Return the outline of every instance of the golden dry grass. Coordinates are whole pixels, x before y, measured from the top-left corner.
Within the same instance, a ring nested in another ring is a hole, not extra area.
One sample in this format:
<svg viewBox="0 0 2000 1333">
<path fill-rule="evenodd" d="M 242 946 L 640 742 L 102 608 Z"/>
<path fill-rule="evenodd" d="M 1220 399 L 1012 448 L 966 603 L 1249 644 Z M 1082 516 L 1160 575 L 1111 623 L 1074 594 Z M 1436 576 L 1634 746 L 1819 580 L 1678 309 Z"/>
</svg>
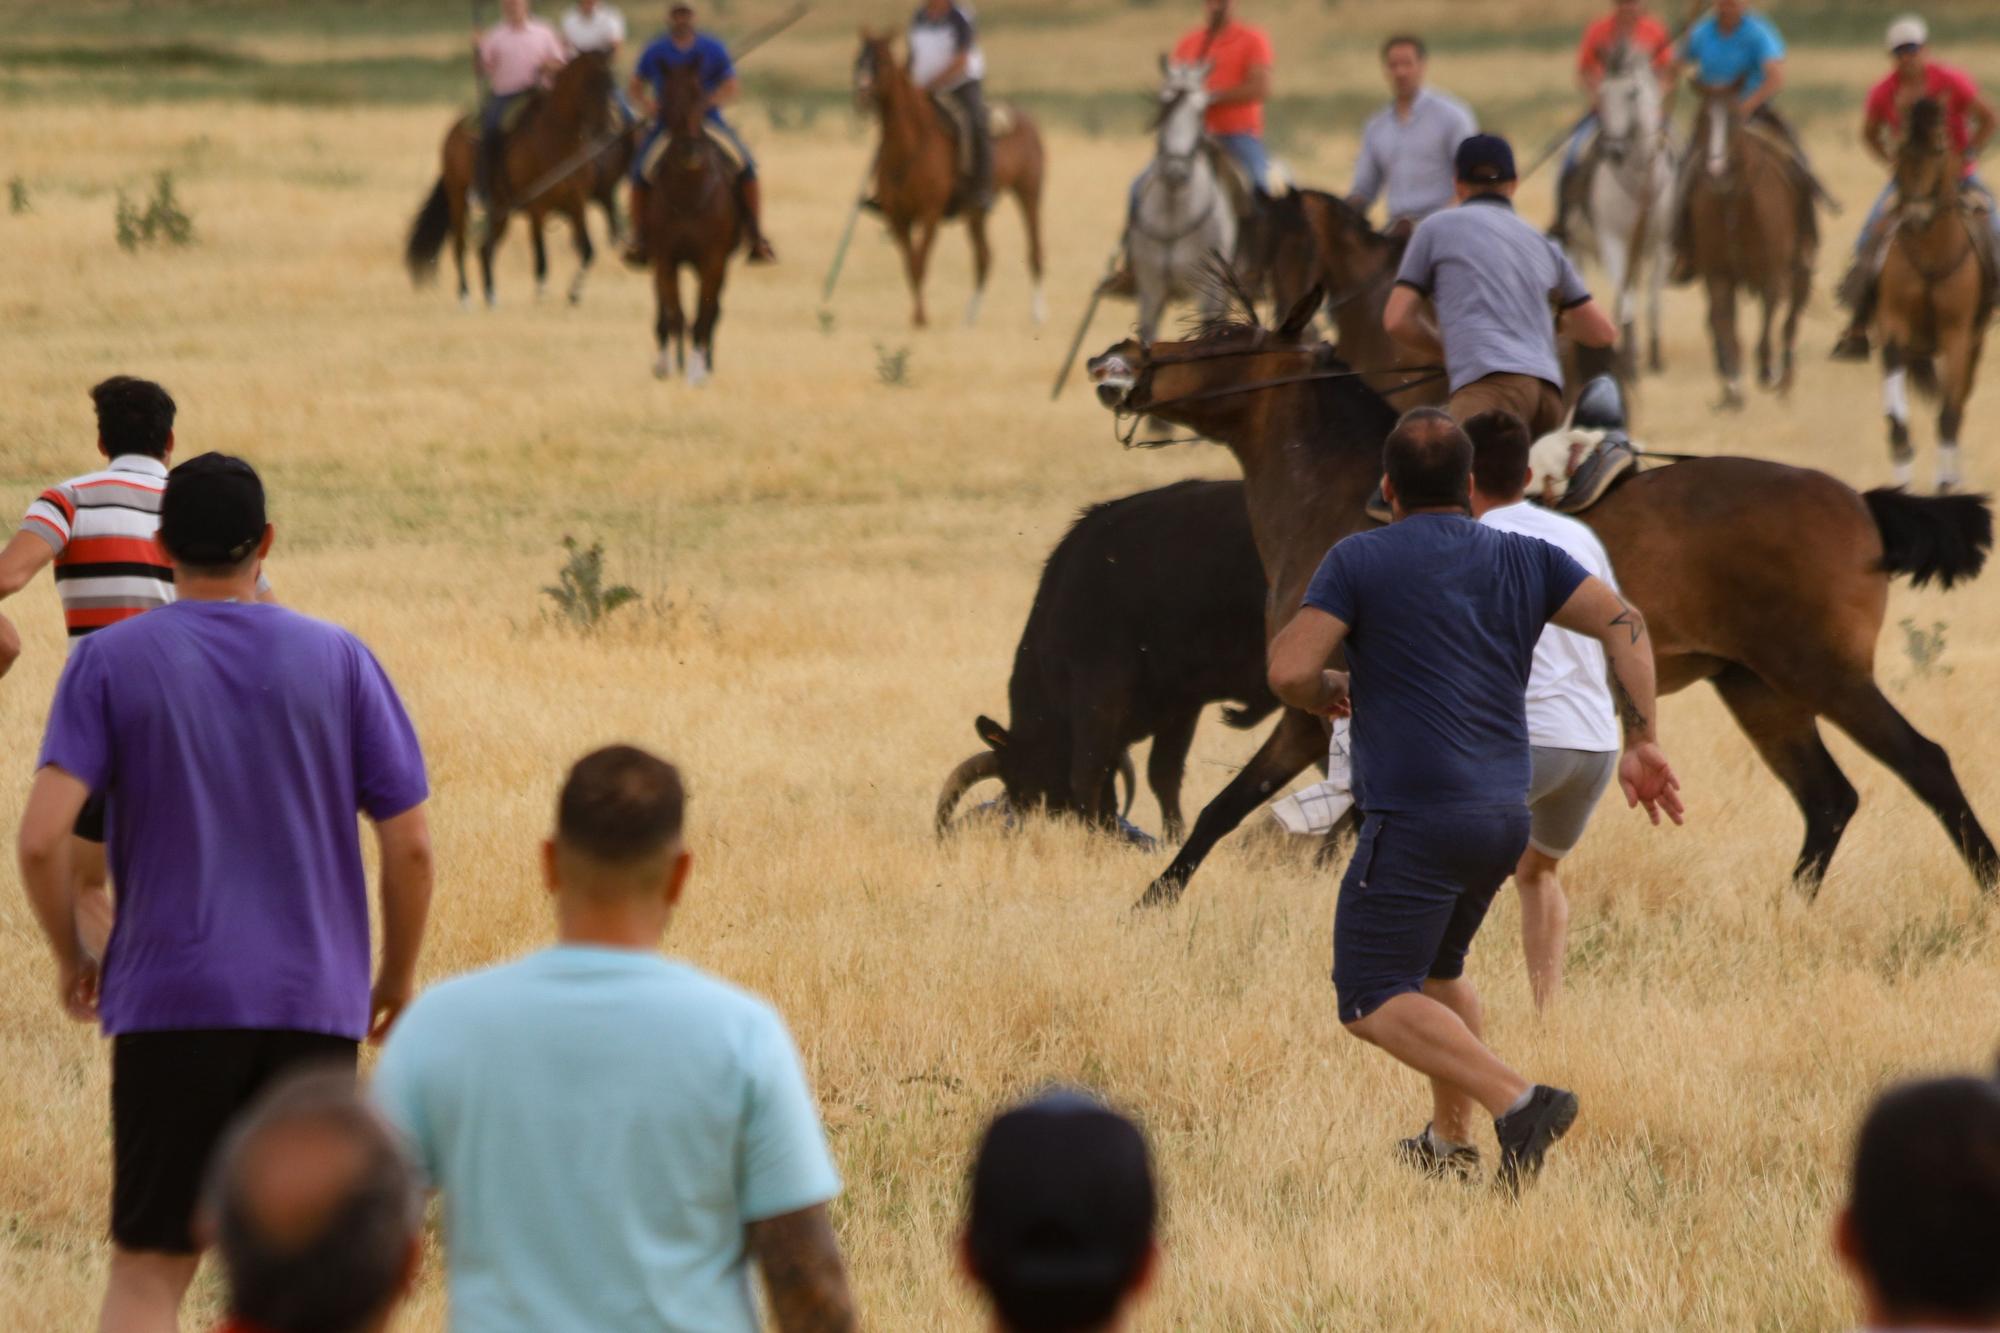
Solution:
<svg viewBox="0 0 2000 1333">
<path fill-rule="evenodd" d="M 564 764 L 595 742 L 627 737 L 672 754 L 690 774 L 699 875 L 671 947 L 774 998 L 794 1023 L 849 1185 L 837 1215 L 870 1325 L 897 1331 L 972 1326 L 947 1258 L 968 1144 L 1002 1100 L 1051 1078 L 1092 1083 L 1145 1118 L 1166 1180 L 1168 1268 L 1143 1329 L 1836 1329 L 1854 1314 L 1825 1246 L 1850 1129 L 1869 1092 L 1894 1075 L 1988 1061 L 2000 1017 L 2000 940 L 1937 825 L 1881 767 L 1834 741 L 1865 800 L 1819 903 L 1807 907 L 1785 883 L 1799 828 L 1789 802 L 1705 690 L 1674 699 L 1664 718 L 1693 812 L 1677 833 L 1608 806 L 1569 870 L 1576 910 L 1570 997 L 1548 1022 L 1532 1018 L 1505 896 L 1474 959 L 1499 1050 L 1531 1072 L 1581 1091 L 1585 1115 L 1540 1189 L 1518 1207 L 1408 1179 L 1384 1149 L 1424 1118 L 1418 1081 L 1339 1032 L 1326 981 L 1332 878 L 1268 834 L 1225 843 L 1178 910 L 1134 917 L 1127 906 L 1161 861 L 1056 824 L 935 844 L 927 823 L 936 782 L 973 744 L 972 715 L 1004 712 L 1006 669 L 1043 555 L 1081 504 L 1189 475 L 1231 475 L 1221 450 L 1121 453 L 1087 394 L 1049 405 L 1045 387 L 1109 241 L 1141 143 L 1053 136 L 1051 326 L 1031 334 L 1014 219 L 999 223 L 1000 267 L 980 330 L 949 326 L 967 283 L 962 237 L 946 238 L 931 294 L 946 327 L 913 336 L 893 259 L 875 223 L 863 223 L 828 332 L 815 319 L 817 284 L 867 147 L 834 123 L 803 137 L 759 133 L 783 268 L 734 275 L 712 388 L 653 383 L 644 283 L 603 266 L 581 310 L 532 303 L 519 235 L 506 249 L 500 312 L 461 314 L 442 291 L 411 294 L 397 264 L 403 226 L 428 185 L 446 112 L 20 106 L 0 122 L 0 158 L 31 185 L 34 213 L 0 221 L 0 502 L 16 513 L 39 485 L 90 464 L 89 383 L 117 370 L 160 377 L 182 401 L 181 449 L 242 452 L 267 471 L 281 538 L 271 571 L 287 601 L 361 632 L 407 692 L 432 762 L 442 877 L 425 972 L 434 978 L 522 952 L 547 937 L 531 856 Z M 46 957 L 17 892 L 0 893 L 1 1305 L 15 1328 L 85 1327 L 101 1281 L 108 1168 L 104 1049 L 53 1005 Z M 1716 419 L 1697 299 L 1672 294 L 1668 377 L 1646 387 L 1645 435 L 1664 448 L 1771 455 L 1876 485 L 1886 469 L 1872 373 L 1823 361 L 1834 318 L 1823 299 L 1807 319 L 1798 392 Z M 1895 592 L 1881 670 L 1914 722 L 1951 746 L 1974 804 L 1997 818 L 2000 622 L 1990 580 L 1953 594 Z M 547 628 L 538 602 L 565 533 L 599 537 L 649 601 L 594 641 Z M 17 811 L 63 645 L 46 585 L 11 602 L 29 653 L 0 690 L 6 812 Z M 111 190 L 175 165 L 201 241 L 185 253 L 121 254 L 111 243 Z M 1190 805 L 1215 792 L 1255 742 L 1209 722 L 1189 768 Z M 1831 131 L 1814 142 L 1850 214 L 1832 226 L 1834 253 L 1876 177 Z M 1950 621 L 1949 676 L 1911 677 L 1895 621 Z M 1992 401 L 1974 399 L 1966 441 L 1973 482 L 1994 484 Z M 1354 126 L 1339 127 L 1302 163 L 1307 180 L 1344 180 Z M 877 345 L 912 348 L 908 388 L 876 382 Z M 405 1327 L 439 1328 L 443 1304 L 434 1264 Z"/>
</svg>

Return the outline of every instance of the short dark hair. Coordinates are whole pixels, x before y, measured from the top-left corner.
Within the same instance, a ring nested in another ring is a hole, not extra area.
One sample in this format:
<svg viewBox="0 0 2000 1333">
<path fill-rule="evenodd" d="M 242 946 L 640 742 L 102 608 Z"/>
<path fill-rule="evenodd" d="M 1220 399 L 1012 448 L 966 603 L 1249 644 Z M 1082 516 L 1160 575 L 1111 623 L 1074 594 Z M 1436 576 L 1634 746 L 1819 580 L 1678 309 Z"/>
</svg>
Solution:
<svg viewBox="0 0 2000 1333">
<path fill-rule="evenodd" d="M 173 399 L 158 383 L 119 374 L 101 382 L 90 390 L 96 413 L 99 437 L 108 456 L 136 455 L 163 458 L 170 445 L 177 408 Z"/>
<path fill-rule="evenodd" d="M 1010 1333 L 1075 1333 L 1104 1326 L 1140 1281 L 1152 1249 L 1158 1206 L 1148 1147 L 1139 1127 L 1086 1092 L 1057 1088 L 1003 1112 L 988 1126 L 973 1164 L 966 1243 L 974 1275 Z"/>
<path fill-rule="evenodd" d="M 352 1071 L 331 1067 L 301 1073 L 279 1084 L 235 1125 L 211 1167 L 204 1206 L 228 1278 L 230 1314 L 244 1323 L 275 1333 L 353 1333 L 376 1319 L 396 1296 L 422 1223 L 423 1199 L 416 1172 L 391 1128 L 358 1090 Z M 311 1166 L 304 1183 L 288 1181 L 283 1192 L 272 1189 L 268 1172 L 280 1161 L 288 1172 Z"/>
<path fill-rule="evenodd" d="M 1469 507 L 1469 489 L 1474 451 L 1470 439 L 1446 411 L 1433 406 L 1406 411 L 1384 443 L 1384 469 L 1404 510 L 1443 506 Z"/>
<path fill-rule="evenodd" d="M 1413 48 L 1419 59 L 1427 59 L 1428 53 L 1426 44 L 1419 36 L 1406 33 L 1398 33 L 1387 38 L 1380 48 L 1380 58 L 1385 61 L 1393 50 L 1401 45 Z"/>
<path fill-rule="evenodd" d="M 614 865 L 632 864 L 657 855 L 680 837 L 686 795 L 676 767 L 633 745 L 613 745 L 588 754 L 573 766 L 558 798 L 557 843 L 597 862 Z"/>
<path fill-rule="evenodd" d="M 1462 423 L 1462 429 L 1473 444 L 1473 485 L 1482 494 L 1498 499 L 1514 499 L 1523 494 L 1531 444 L 1528 426 L 1519 416 L 1505 409 L 1494 409 L 1475 414 Z"/>
<path fill-rule="evenodd" d="M 1861 1263 L 1891 1313 L 1987 1320 L 2000 1312 L 2000 1148 L 2000 1084 L 1990 1079 L 1958 1077 L 1906 1083 L 1883 1094 L 1870 1110 L 1857 1136 L 1849 1204 L 1852 1234 Z"/>
</svg>

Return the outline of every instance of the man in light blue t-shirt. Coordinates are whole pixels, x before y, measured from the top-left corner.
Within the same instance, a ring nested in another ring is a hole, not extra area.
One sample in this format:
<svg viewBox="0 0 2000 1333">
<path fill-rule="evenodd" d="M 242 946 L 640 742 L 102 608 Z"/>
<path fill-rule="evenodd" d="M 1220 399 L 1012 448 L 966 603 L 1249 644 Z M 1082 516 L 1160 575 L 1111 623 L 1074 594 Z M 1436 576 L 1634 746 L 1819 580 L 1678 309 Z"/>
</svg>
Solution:
<svg viewBox="0 0 2000 1333">
<path fill-rule="evenodd" d="M 451 1329 L 479 1333 L 738 1333 L 759 1328 L 747 1271 L 753 1257 L 763 1272 L 772 1320 L 781 1331 L 853 1328 L 852 1300 L 826 1206 L 840 1186 L 796 1051 L 781 1019 L 766 1002 L 656 952 L 690 867 L 681 839 L 683 791 L 675 768 L 633 747 L 613 746 L 579 760 L 560 793 L 556 834 L 544 847 L 544 874 L 557 909 L 557 946 L 435 987 L 411 1006 L 385 1045 L 374 1090 L 444 1200 Z"/>
</svg>

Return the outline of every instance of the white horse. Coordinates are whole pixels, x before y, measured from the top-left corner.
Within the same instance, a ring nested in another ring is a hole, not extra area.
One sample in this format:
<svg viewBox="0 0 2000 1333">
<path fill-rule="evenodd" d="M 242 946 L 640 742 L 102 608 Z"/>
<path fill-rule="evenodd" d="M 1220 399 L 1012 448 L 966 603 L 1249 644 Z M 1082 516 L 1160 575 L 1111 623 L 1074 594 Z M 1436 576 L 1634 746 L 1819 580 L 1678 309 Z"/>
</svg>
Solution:
<svg viewBox="0 0 2000 1333">
<path fill-rule="evenodd" d="M 1620 331 L 1621 355 L 1636 371 L 1637 355 L 1634 290 L 1642 273 L 1647 287 L 1648 370 L 1658 374 L 1663 368 L 1660 330 L 1662 290 L 1669 267 L 1675 168 L 1659 82 L 1650 62 L 1636 49 L 1622 46 L 1609 61 L 1598 99 L 1597 165 L 1590 185 L 1586 213 L 1601 268 L 1615 299 L 1614 318 Z"/>
<path fill-rule="evenodd" d="M 1213 256 L 1232 257 L 1236 246 L 1238 221 L 1205 149 L 1204 131 L 1209 63 L 1179 64 L 1163 58 L 1156 156 L 1135 184 L 1124 239 L 1139 302 L 1138 334 L 1143 342 L 1152 342 L 1167 303 L 1176 298 L 1202 300 L 1206 314 L 1221 314 L 1226 298 L 1202 280 Z"/>
</svg>

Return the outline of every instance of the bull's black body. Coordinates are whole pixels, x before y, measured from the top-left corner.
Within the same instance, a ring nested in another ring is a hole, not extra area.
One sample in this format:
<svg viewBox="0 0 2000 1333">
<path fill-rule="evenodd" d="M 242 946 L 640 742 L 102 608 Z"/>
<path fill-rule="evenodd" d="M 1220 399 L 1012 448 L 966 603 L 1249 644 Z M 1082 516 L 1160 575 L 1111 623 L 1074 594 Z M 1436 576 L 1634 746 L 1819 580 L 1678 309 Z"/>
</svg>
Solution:
<svg viewBox="0 0 2000 1333">
<path fill-rule="evenodd" d="M 1011 727 L 979 717 L 977 732 L 995 752 L 1010 806 L 1016 809 L 1042 807 L 1109 826 L 1115 822 L 1114 772 L 1129 745 L 1153 737 L 1147 781 L 1160 803 L 1167 837 L 1178 838 L 1183 825 L 1178 797 L 1185 761 L 1201 711 L 1210 701 L 1235 701 L 1225 720 L 1247 729 L 1279 707 L 1265 680 L 1264 577 L 1239 481 L 1187 481 L 1089 507 L 1050 554 L 1016 653 L 1010 686 Z"/>
</svg>

